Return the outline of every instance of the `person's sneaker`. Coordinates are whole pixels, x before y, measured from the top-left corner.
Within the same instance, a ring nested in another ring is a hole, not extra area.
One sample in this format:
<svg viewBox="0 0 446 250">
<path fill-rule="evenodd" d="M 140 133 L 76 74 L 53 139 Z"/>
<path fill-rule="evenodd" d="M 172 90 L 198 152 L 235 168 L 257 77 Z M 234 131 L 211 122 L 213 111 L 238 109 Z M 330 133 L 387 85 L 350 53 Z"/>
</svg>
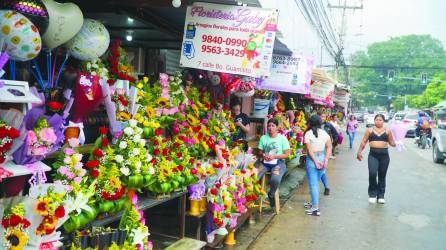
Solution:
<svg viewBox="0 0 446 250">
<path fill-rule="evenodd" d="M 385 204 L 385 199 L 383 198 L 379 198 L 378 201 L 379 204 Z"/>
<path fill-rule="evenodd" d="M 312 209 L 305 210 L 305 213 L 308 215 L 316 216 L 320 216 L 320 211 L 319 209 L 315 209 L 311 208 Z"/>
<path fill-rule="evenodd" d="M 373 203 L 372 204 L 377 202 L 377 201 L 376 197 L 371 197 L 368 199 L 369 203 Z"/>
<path fill-rule="evenodd" d="M 325 188 L 324 193 L 325 197 L 326 196 L 330 195 L 330 189 L 329 188 Z"/>
<path fill-rule="evenodd" d="M 330 160 L 331 159 L 335 160 L 337 158 L 334 156 L 330 156 Z"/>
<path fill-rule="evenodd" d="M 312 207 L 312 203 L 310 202 L 305 202 L 304 205 L 305 208 L 310 209 Z"/>
</svg>

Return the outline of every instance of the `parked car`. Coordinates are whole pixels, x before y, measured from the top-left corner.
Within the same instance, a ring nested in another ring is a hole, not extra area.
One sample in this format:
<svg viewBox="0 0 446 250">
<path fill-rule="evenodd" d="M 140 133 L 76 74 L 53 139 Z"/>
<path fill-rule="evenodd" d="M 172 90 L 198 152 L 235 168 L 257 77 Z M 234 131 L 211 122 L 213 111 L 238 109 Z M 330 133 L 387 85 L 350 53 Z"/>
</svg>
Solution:
<svg viewBox="0 0 446 250">
<path fill-rule="evenodd" d="M 402 112 L 398 112 L 393 116 L 393 120 L 396 121 L 402 121 L 404 118 L 406 114 L 407 113 Z"/>
<path fill-rule="evenodd" d="M 416 131 L 418 120 L 418 113 L 407 113 L 404 117 L 403 122 L 409 125 L 409 129 L 406 135 L 406 137 L 416 138 Z"/>
<path fill-rule="evenodd" d="M 362 113 L 354 113 L 353 115 L 355 116 L 358 122 L 364 122 L 364 114 Z"/>
<path fill-rule="evenodd" d="M 389 114 L 385 111 L 379 111 L 378 114 L 382 114 L 384 117 L 385 122 L 387 122 L 389 119 Z"/>
<path fill-rule="evenodd" d="M 374 125 L 374 121 L 375 115 L 373 114 L 368 114 L 367 118 L 365 124 L 366 122 L 366 126 L 367 128 L 369 127 L 373 127 Z"/>
<path fill-rule="evenodd" d="M 438 126 L 438 128 L 433 130 L 432 140 L 433 160 L 436 163 L 443 163 L 446 158 L 446 125 L 442 124 Z"/>
</svg>

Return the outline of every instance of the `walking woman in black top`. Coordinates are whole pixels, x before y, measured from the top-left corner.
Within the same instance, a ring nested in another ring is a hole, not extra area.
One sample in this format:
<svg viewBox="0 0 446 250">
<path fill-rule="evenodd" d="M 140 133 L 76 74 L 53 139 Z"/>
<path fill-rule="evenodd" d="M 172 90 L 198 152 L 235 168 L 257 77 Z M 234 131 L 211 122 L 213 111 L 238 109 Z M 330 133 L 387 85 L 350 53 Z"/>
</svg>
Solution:
<svg viewBox="0 0 446 250">
<path fill-rule="evenodd" d="M 377 203 L 384 204 L 385 202 L 384 196 L 385 192 L 387 171 L 390 161 L 388 150 L 388 145 L 395 147 L 396 145 L 392 134 L 389 129 L 384 128 L 384 117 L 381 113 L 375 116 L 374 123 L 374 127 L 367 129 L 357 154 L 357 159 L 362 162 L 362 153 L 368 141 L 369 142 L 370 150 L 368 158 L 369 178 L 369 186 L 368 190 L 369 200 L 370 203 Z M 377 180 L 377 175 L 378 177 L 378 183 Z"/>
</svg>

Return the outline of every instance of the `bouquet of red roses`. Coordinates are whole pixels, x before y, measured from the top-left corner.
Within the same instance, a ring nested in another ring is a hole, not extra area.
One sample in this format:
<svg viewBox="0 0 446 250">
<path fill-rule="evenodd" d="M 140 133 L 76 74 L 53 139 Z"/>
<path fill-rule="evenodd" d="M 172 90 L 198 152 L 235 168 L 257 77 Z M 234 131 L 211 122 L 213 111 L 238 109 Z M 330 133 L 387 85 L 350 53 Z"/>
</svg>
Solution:
<svg viewBox="0 0 446 250">
<path fill-rule="evenodd" d="M 12 148 L 13 144 L 13 140 L 19 137 L 20 136 L 20 132 L 16 129 L 12 127 L 6 125 L 4 122 L 0 121 L 0 164 L 6 163 L 8 154 Z"/>
</svg>

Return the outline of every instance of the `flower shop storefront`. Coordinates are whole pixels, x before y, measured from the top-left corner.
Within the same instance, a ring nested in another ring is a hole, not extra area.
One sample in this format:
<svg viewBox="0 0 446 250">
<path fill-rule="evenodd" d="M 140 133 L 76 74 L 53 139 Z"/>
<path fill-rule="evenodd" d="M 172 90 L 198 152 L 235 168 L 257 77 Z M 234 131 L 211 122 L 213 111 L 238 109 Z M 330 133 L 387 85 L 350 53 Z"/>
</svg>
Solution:
<svg viewBox="0 0 446 250">
<path fill-rule="evenodd" d="M 164 74 L 159 59 L 159 48 L 178 49 L 182 47 L 181 31 L 186 23 L 184 36 L 192 36 L 193 28 L 188 32 L 188 22 L 178 23 L 174 16 L 186 15 L 186 8 L 175 9 L 161 1 L 148 7 L 140 1 L 111 1 L 99 6 L 80 1 L 59 3 L 52 0 L 32 1 L 12 1 L 5 2 L 0 11 L 0 76 L 0 135 L 1 143 L 0 164 L 1 216 L 0 245 L 6 249 L 148 249 L 166 247 L 162 242 L 172 243 L 186 236 L 195 237 L 211 247 L 216 246 L 250 216 L 265 193 L 258 181 L 254 155 L 244 143 L 231 141 L 236 128 L 227 106 L 231 93 L 248 101 L 255 93 L 255 87 L 263 82 L 260 77 L 271 69 L 263 53 L 274 52 L 274 33 L 277 22 L 277 11 L 254 9 L 272 17 L 269 23 L 262 23 L 264 33 L 255 32 L 247 37 L 225 40 L 229 49 L 212 45 L 219 42 L 219 38 L 198 36 L 205 47 L 196 47 L 203 53 L 211 54 L 219 48 L 228 56 L 239 57 L 240 65 L 252 72 L 245 74 L 238 68 L 224 67 L 228 72 L 215 72 L 182 63 L 186 69 L 173 75 Z M 275 112 L 289 136 L 294 152 L 299 152 L 306 117 L 302 111 L 297 113 L 297 123 L 283 112 Z M 285 104 L 276 93 L 273 102 L 279 108 Z M 106 13 L 121 8 L 122 14 Z M 186 58 L 193 53 L 184 48 Z M 233 243 L 228 236 L 227 244 Z M 190 225 L 193 220 L 198 226 Z"/>
</svg>

